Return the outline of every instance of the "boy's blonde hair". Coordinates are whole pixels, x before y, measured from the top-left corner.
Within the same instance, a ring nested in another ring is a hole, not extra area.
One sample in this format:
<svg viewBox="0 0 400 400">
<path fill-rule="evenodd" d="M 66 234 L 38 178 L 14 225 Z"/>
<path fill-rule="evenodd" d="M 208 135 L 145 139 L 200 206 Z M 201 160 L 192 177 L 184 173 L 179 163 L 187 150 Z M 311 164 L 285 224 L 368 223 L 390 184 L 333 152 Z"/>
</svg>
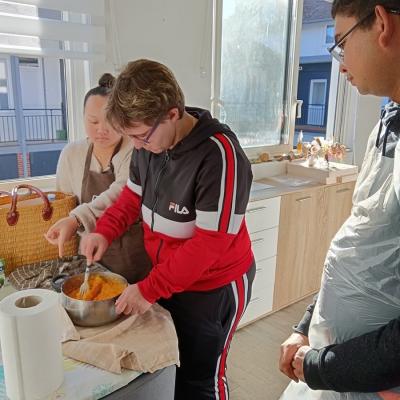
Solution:
<svg viewBox="0 0 400 400">
<path fill-rule="evenodd" d="M 113 127 L 119 130 L 130 127 L 135 123 L 144 123 L 150 126 L 166 117 L 168 112 L 173 108 L 178 108 L 180 117 L 182 117 L 184 110 L 184 95 L 172 72 L 163 64 L 154 61 L 143 59 L 129 62 L 117 78 L 110 96 L 108 104 L 107 118 Z"/>
</svg>

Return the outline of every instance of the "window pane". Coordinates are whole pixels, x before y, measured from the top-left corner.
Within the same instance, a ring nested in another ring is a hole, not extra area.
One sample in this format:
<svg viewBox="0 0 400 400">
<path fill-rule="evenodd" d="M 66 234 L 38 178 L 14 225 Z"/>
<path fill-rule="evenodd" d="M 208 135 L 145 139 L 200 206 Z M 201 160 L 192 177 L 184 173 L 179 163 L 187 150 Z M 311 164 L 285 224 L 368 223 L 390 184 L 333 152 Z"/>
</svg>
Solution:
<svg viewBox="0 0 400 400">
<path fill-rule="evenodd" d="M 328 25 L 326 29 L 326 44 L 333 44 L 334 42 L 334 26 L 332 25 Z"/>
<path fill-rule="evenodd" d="M 312 98 L 311 103 L 315 105 L 324 105 L 325 103 L 326 85 L 326 81 L 316 81 L 318 82 L 313 82 L 312 94 Z"/>
<path fill-rule="evenodd" d="M 238 134 L 241 144 L 245 146 L 276 145 L 280 144 L 283 131 L 283 123 L 287 61 L 289 11 L 289 0 L 284 0 L 224 0 L 223 5 L 221 56 L 221 66 L 220 119 L 228 124 Z"/>
<path fill-rule="evenodd" d="M 7 79 L 6 60 L 4 59 L 0 59 L 0 110 L 7 109 L 9 108 L 8 94 Z"/>
<path fill-rule="evenodd" d="M 66 112 L 66 98 L 64 76 L 64 61 L 52 58 L 4 56 L 4 71 L 10 70 L 11 74 L 6 75 L 5 84 L 2 80 L 2 71 L 0 62 L 0 93 L 4 87 L 8 90 L 7 95 L 8 102 L 7 107 L 0 107 L 0 179 L 24 178 L 51 174 L 55 173 L 58 159 L 60 152 L 68 140 Z M 12 94 L 13 103 L 9 102 Z M 4 106 L 0 96 L 0 104 Z"/>
</svg>

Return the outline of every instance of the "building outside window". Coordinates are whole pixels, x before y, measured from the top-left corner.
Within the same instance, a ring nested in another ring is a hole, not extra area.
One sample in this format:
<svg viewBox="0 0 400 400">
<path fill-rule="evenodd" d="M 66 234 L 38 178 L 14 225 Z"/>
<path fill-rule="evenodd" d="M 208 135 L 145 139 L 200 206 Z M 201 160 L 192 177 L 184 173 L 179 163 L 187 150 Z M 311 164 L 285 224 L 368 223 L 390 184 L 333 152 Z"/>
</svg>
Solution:
<svg viewBox="0 0 400 400">
<path fill-rule="evenodd" d="M 302 112 L 302 117 L 296 120 L 296 131 L 294 141 L 296 146 L 298 131 L 303 130 L 303 141 L 310 141 L 315 137 L 326 137 L 327 119 L 332 63 L 331 57 L 327 49 L 334 41 L 334 25 L 331 15 L 331 3 L 319 0 L 304 0 L 300 55 L 300 63 L 297 98 L 303 101 Z"/>
</svg>

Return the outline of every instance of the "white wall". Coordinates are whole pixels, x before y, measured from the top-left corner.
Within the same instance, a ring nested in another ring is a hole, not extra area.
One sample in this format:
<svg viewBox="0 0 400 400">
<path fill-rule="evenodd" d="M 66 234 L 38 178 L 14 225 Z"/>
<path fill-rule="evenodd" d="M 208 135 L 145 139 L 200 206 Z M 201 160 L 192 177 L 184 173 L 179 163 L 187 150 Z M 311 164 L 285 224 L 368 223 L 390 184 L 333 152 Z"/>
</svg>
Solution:
<svg viewBox="0 0 400 400">
<path fill-rule="evenodd" d="M 121 67 L 129 61 L 141 58 L 147 58 L 156 60 L 165 64 L 173 71 L 185 94 L 187 105 L 200 106 L 210 109 L 211 85 L 212 16 L 212 0 L 109 0 L 108 6 L 112 8 L 106 13 L 107 35 L 107 57 L 106 64 L 96 64 L 93 68 L 93 84 L 95 84 L 100 75 L 107 70 L 113 72 L 115 67 Z"/>
<path fill-rule="evenodd" d="M 330 45 L 325 42 L 326 38 L 326 29 L 327 25 L 332 25 L 332 22 L 316 22 L 318 23 L 303 24 L 302 29 L 301 42 L 301 46 L 300 53 L 301 57 L 312 56 L 328 55 L 327 47 Z"/>
</svg>

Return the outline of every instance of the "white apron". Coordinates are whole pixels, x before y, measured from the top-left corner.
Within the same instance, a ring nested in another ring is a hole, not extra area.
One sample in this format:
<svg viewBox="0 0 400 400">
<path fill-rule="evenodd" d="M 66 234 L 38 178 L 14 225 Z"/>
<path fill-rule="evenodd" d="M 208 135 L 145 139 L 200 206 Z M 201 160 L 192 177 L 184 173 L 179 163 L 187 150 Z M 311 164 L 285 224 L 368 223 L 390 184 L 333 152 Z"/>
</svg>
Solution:
<svg viewBox="0 0 400 400">
<path fill-rule="evenodd" d="M 353 198 L 353 208 L 350 216 L 335 236 L 326 257 L 319 296 L 313 315 L 309 331 L 310 347 L 319 348 L 336 343 L 341 343 L 352 338 L 377 329 L 400 315 L 400 141 L 391 145 L 395 147 L 394 158 L 382 157 L 382 153 L 375 145 L 377 129 L 370 136 L 365 159 L 357 182 Z M 291 382 L 280 400 L 357 400 L 400 399 L 400 387 L 381 393 L 339 393 L 331 391 L 312 391 L 306 384 Z M 384 135 L 387 127 L 382 126 Z"/>
</svg>

